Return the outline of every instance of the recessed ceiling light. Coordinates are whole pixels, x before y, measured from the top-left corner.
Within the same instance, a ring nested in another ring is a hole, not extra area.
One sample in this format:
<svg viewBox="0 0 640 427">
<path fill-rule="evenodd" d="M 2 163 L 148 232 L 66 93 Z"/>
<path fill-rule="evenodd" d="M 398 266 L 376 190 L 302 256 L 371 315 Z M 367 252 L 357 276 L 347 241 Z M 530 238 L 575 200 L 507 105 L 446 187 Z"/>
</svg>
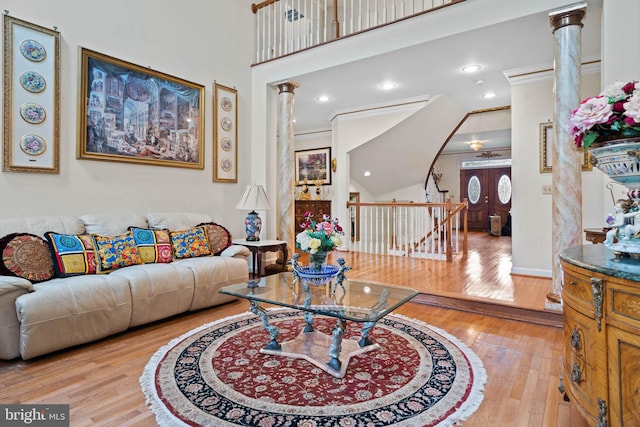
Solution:
<svg viewBox="0 0 640 427">
<path fill-rule="evenodd" d="M 320 95 L 319 97 L 318 95 L 317 101 L 323 103 L 329 102 L 330 98 L 328 95 Z"/>
<path fill-rule="evenodd" d="M 397 87 L 397 84 L 393 82 L 389 81 L 384 81 L 386 82 L 381 83 L 378 87 L 383 90 L 391 90 Z"/>
<path fill-rule="evenodd" d="M 493 92 L 488 92 L 483 95 L 483 98 L 488 99 L 490 99 L 496 97 L 496 94 Z"/>
<path fill-rule="evenodd" d="M 481 68 L 481 66 L 476 64 L 469 64 L 471 65 L 467 65 L 462 68 L 462 71 L 466 73 L 473 73 L 479 71 Z"/>
<path fill-rule="evenodd" d="M 476 85 L 480 85 L 484 84 L 484 80 L 480 79 L 479 79 L 474 82 Z"/>
<path fill-rule="evenodd" d="M 367 170 L 367 171 L 364 172 L 364 176 L 367 177 L 371 175 L 371 172 Z"/>
</svg>

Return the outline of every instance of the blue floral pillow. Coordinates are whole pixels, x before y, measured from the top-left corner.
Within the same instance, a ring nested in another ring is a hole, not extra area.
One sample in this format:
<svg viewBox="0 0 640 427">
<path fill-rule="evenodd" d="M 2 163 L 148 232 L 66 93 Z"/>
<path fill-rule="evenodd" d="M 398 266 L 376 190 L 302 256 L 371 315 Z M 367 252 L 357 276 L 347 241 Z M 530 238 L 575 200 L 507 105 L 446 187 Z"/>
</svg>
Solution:
<svg viewBox="0 0 640 427">
<path fill-rule="evenodd" d="M 191 258 L 211 255 L 211 250 L 205 228 L 201 226 L 190 229 L 178 231 L 171 231 L 170 234 L 174 258 L 175 259 Z"/>
<path fill-rule="evenodd" d="M 127 266 L 141 264 L 142 260 L 139 254 L 133 236 L 128 232 L 122 235 L 110 236 L 91 235 L 93 236 L 97 258 L 98 272 L 105 273 Z"/>
</svg>

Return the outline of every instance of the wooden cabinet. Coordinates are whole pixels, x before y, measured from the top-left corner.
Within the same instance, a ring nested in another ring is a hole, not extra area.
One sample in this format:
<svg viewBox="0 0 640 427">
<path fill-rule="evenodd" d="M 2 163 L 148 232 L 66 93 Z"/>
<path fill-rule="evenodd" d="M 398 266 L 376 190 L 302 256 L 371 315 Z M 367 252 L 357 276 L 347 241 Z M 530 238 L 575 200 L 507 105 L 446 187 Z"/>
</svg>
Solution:
<svg viewBox="0 0 640 427">
<path fill-rule="evenodd" d="M 312 218 L 319 222 L 324 214 L 331 215 L 331 200 L 295 200 L 295 217 L 296 235 L 300 230 L 299 225 L 304 222 L 304 216 L 305 212 L 312 212 L 315 216 Z"/>
<path fill-rule="evenodd" d="M 614 254 L 602 245 L 588 245 L 565 250 L 560 256 L 564 276 L 562 293 L 564 308 L 564 359 L 562 365 L 562 388 L 592 426 L 640 426 L 640 260 L 632 259 L 614 260 Z"/>
</svg>

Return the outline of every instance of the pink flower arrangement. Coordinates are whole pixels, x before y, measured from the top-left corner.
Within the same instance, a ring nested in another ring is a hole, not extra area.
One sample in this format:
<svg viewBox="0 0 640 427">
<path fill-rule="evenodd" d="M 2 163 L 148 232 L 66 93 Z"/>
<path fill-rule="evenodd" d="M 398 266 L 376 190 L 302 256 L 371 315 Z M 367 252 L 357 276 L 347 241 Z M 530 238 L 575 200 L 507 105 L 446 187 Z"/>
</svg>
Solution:
<svg viewBox="0 0 640 427">
<path fill-rule="evenodd" d="M 332 219 L 329 215 L 324 214 L 321 223 L 313 220 L 313 213 L 309 212 L 305 212 L 304 216 L 305 220 L 300 226 L 304 230 L 296 236 L 296 245 L 304 252 L 308 251 L 312 254 L 322 251 L 326 252 L 334 250 L 338 246 L 342 245 L 342 241 L 341 237 L 344 233 L 342 227 L 339 225 L 337 217 Z"/>
<path fill-rule="evenodd" d="M 605 89 L 599 96 L 585 99 L 573 113 L 570 119 L 570 132 L 574 139 L 576 146 L 587 148 L 596 142 L 603 143 L 610 140 L 640 136 L 640 81 L 626 82 L 616 81 Z"/>
</svg>

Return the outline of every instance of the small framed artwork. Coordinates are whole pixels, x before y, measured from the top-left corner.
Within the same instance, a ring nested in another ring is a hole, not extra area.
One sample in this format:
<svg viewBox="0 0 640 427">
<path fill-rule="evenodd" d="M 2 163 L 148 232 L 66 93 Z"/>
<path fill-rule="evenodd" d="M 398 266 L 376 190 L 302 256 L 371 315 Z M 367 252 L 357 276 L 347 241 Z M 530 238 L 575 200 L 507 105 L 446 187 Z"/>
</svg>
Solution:
<svg viewBox="0 0 640 427">
<path fill-rule="evenodd" d="M 214 165 L 214 171 L 213 182 L 237 183 L 238 177 L 238 170 L 237 166 L 238 158 L 238 137 L 237 90 L 214 82 L 214 151 L 213 155 Z"/>
<path fill-rule="evenodd" d="M 4 139 L 4 153 L 3 171 L 48 173 L 55 174 L 59 173 L 59 116 L 60 33 L 37 25 L 4 15 Z"/>
<path fill-rule="evenodd" d="M 540 173 L 552 173 L 553 153 L 553 144 L 554 138 L 553 123 L 549 122 L 539 124 L 540 138 Z M 592 166 L 590 162 L 588 150 L 583 150 L 583 154 L 582 171 L 588 171 L 592 170 Z"/>
<path fill-rule="evenodd" d="M 303 185 L 306 179 L 308 184 L 321 185 L 331 185 L 331 171 L 330 167 L 331 157 L 331 151 L 330 147 L 317 149 L 297 151 L 295 153 L 295 179 L 298 186 Z"/>
<path fill-rule="evenodd" d="M 200 169 L 204 169 L 204 131 L 203 114 L 204 86 L 83 48 L 81 54 L 80 110 L 77 157 L 81 159 L 111 161 Z"/>
</svg>

